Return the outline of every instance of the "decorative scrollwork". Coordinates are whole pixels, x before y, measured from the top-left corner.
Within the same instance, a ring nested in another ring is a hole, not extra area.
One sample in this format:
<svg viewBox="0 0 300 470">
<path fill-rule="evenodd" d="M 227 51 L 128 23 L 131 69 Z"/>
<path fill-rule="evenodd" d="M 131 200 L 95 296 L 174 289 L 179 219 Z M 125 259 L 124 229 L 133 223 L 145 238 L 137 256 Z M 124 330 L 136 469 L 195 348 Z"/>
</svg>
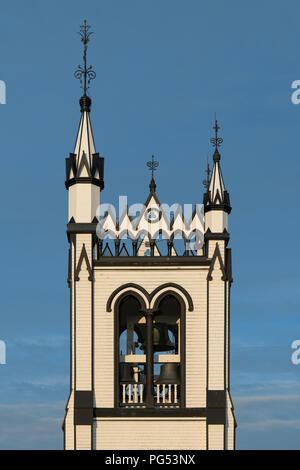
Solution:
<svg viewBox="0 0 300 470">
<path fill-rule="evenodd" d="M 152 179 L 154 175 L 154 170 L 155 172 L 158 166 L 159 166 L 159 162 L 154 160 L 154 155 L 152 155 L 152 160 L 147 162 L 147 165 L 150 171 L 152 171 Z"/>
<path fill-rule="evenodd" d="M 221 146 L 222 142 L 223 144 L 223 139 L 219 137 L 217 138 L 211 138 L 210 141 L 215 147 Z"/>
<path fill-rule="evenodd" d="M 96 78 L 96 73 L 91 65 L 87 67 L 87 62 L 86 58 L 87 52 L 87 45 L 90 40 L 90 36 L 94 33 L 89 30 L 91 25 L 87 25 L 86 20 L 84 20 L 84 24 L 80 26 L 80 30 L 78 34 L 79 34 L 81 38 L 81 42 L 82 42 L 84 46 L 83 59 L 84 65 L 78 65 L 78 69 L 74 73 L 74 77 L 80 80 L 81 87 L 84 91 L 84 95 L 86 95 L 86 92 L 89 87 L 90 81 Z"/>
<path fill-rule="evenodd" d="M 218 122 L 215 115 L 215 126 L 213 128 L 215 131 L 215 137 L 211 138 L 210 141 L 214 146 L 217 149 L 223 142 L 223 138 L 219 137 L 218 136 L 218 132 L 220 128 L 218 125 Z"/>
</svg>

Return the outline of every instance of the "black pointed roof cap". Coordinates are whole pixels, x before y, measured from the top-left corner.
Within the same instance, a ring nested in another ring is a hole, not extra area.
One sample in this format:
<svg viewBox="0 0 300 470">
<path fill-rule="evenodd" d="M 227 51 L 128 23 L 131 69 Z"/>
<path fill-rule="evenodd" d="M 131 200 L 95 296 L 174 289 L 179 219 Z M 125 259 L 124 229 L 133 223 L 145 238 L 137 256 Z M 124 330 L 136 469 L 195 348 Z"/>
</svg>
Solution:
<svg viewBox="0 0 300 470">
<path fill-rule="evenodd" d="M 80 99 L 79 101 L 81 110 L 81 112 L 90 112 L 91 104 L 92 103 L 91 98 L 84 94 Z"/>
<path fill-rule="evenodd" d="M 220 153 L 219 152 L 217 147 L 216 146 L 215 151 L 213 156 L 213 160 L 215 163 L 220 161 L 221 157 Z"/>
<path fill-rule="evenodd" d="M 151 181 L 149 185 L 150 191 L 151 193 L 155 193 L 156 191 L 156 184 L 154 179 L 152 176 Z"/>
</svg>

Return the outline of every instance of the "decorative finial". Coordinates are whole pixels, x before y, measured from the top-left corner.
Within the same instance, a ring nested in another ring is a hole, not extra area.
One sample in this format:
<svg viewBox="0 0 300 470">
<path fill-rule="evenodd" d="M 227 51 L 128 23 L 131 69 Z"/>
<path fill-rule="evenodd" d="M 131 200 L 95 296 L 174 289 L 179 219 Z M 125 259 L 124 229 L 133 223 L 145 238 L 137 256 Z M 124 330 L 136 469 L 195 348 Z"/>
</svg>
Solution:
<svg viewBox="0 0 300 470">
<path fill-rule="evenodd" d="M 155 192 L 156 188 L 156 185 L 154 179 L 154 170 L 155 172 L 158 166 L 159 166 L 159 162 L 155 160 L 155 158 L 153 154 L 152 156 L 152 160 L 147 162 L 147 167 L 148 165 L 149 170 L 151 170 L 152 174 L 152 176 L 150 184 L 150 190 L 151 192 Z"/>
<path fill-rule="evenodd" d="M 207 156 L 207 168 L 205 172 L 207 176 L 205 180 L 202 181 L 203 184 L 206 189 L 208 190 L 210 181 L 210 173 L 209 160 Z"/>
<path fill-rule="evenodd" d="M 78 33 L 80 36 L 84 47 L 83 56 L 83 66 L 79 65 L 77 70 L 74 73 L 75 78 L 80 80 L 81 87 L 84 93 L 81 99 L 80 98 L 81 111 L 90 111 L 91 99 L 86 95 L 91 80 L 95 79 L 96 75 L 95 71 L 93 70 L 91 65 L 87 66 L 87 46 L 90 40 L 90 36 L 94 33 L 90 31 L 90 25 L 87 24 L 85 19 L 83 25 L 80 26 L 80 30 Z"/>
<path fill-rule="evenodd" d="M 214 155 L 213 158 L 215 162 L 220 160 L 220 155 L 218 149 L 218 147 L 222 145 L 223 141 L 223 138 L 219 137 L 218 136 L 218 132 L 220 128 L 218 125 L 218 122 L 216 118 L 216 112 L 215 115 L 215 125 L 213 128 L 215 131 L 215 137 L 210 139 L 210 142 L 214 145 L 215 149 Z"/>
</svg>

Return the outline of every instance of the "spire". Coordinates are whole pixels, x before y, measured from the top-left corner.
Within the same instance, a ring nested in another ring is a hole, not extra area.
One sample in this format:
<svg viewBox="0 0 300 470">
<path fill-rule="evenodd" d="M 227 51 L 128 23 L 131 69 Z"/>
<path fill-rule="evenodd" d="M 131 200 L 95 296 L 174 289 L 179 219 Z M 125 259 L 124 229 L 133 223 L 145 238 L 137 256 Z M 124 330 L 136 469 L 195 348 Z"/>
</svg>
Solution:
<svg viewBox="0 0 300 470">
<path fill-rule="evenodd" d="M 90 37 L 93 33 L 84 19 L 84 23 L 80 27 L 79 33 L 83 47 L 83 65 L 79 65 L 74 74 L 75 78 L 80 80 L 81 87 L 83 90 L 83 94 L 79 100 L 81 113 L 80 121 L 74 148 L 73 152 L 67 160 L 66 174 L 66 184 L 67 188 L 75 182 L 84 182 L 82 178 L 98 186 L 102 189 L 104 187 L 103 180 L 103 159 L 96 151 L 90 118 L 91 103 L 91 99 L 87 94 L 90 82 L 97 76 L 91 65 L 87 66 L 87 48 L 90 41 Z"/>
<path fill-rule="evenodd" d="M 81 87 L 83 90 L 83 94 L 79 101 L 81 110 L 81 117 L 74 150 L 74 153 L 77 157 L 78 166 L 80 165 L 84 154 L 87 159 L 90 165 L 91 163 L 91 158 L 94 153 L 96 153 L 95 146 L 89 114 L 91 106 L 91 99 L 87 95 L 87 91 L 89 88 L 90 81 L 96 77 L 96 73 L 92 70 L 92 66 L 87 66 L 87 48 L 90 41 L 90 37 L 93 33 L 90 29 L 90 25 L 87 24 L 85 19 L 83 25 L 80 26 L 80 31 L 77 33 L 80 35 L 83 46 L 83 65 L 78 65 L 78 67 L 74 74 L 75 78 L 80 80 Z"/>
<path fill-rule="evenodd" d="M 218 122 L 215 115 L 215 125 L 213 128 L 215 131 L 215 137 L 209 139 L 215 148 L 213 159 L 214 163 L 210 179 L 206 180 L 207 186 L 207 190 L 204 195 L 204 199 L 205 211 L 213 209 L 221 209 L 228 213 L 231 211 L 229 195 L 225 188 L 224 182 L 220 165 L 221 156 L 219 152 L 219 147 L 223 144 L 223 139 L 217 135 L 220 128 L 218 125 Z"/>
<path fill-rule="evenodd" d="M 91 161 L 92 155 L 96 153 L 96 151 L 92 129 L 89 112 L 87 111 L 82 111 L 81 117 L 78 130 L 74 148 L 74 155 L 76 155 L 78 166 L 79 166 L 84 154 L 87 159 L 90 165 Z"/>
<path fill-rule="evenodd" d="M 153 154 L 152 156 L 152 160 L 147 162 L 147 165 L 152 174 L 151 181 L 149 185 L 150 191 L 151 193 L 155 193 L 156 189 L 156 184 L 154 178 L 154 173 L 159 165 L 159 161 L 155 161 L 155 158 Z"/>
</svg>

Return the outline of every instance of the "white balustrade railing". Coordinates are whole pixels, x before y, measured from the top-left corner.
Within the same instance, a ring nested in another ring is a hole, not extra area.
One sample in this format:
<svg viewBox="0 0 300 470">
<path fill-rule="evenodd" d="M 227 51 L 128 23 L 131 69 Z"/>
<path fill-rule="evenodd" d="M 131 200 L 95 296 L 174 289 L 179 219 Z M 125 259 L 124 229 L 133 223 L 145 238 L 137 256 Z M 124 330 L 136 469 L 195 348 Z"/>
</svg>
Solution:
<svg viewBox="0 0 300 470">
<path fill-rule="evenodd" d="M 179 384 L 155 384 L 156 389 L 154 389 L 155 397 L 155 406 L 179 406 Z M 144 406 L 144 393 L 145 385 L 141 383 L 121 383 L 121 404 L 124 406 Z"/>
<path fill-rule="evenodd" d="M 178 384 L 156 384 L 156 404 L 171 405 L 178 405 Z"/>
<path fill-rule="evenodd" d="M 137 404 L 143 404 L 143 400 L 144 384 L 138 383 L 131 383 L 129 384 L 123 383 L 121 384 L 122 388 L 122 405 L 125 405 L 130 404 L 128 405 Z"/>
</svg>

